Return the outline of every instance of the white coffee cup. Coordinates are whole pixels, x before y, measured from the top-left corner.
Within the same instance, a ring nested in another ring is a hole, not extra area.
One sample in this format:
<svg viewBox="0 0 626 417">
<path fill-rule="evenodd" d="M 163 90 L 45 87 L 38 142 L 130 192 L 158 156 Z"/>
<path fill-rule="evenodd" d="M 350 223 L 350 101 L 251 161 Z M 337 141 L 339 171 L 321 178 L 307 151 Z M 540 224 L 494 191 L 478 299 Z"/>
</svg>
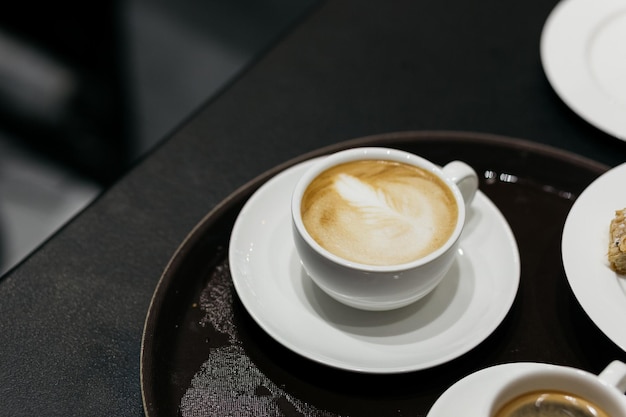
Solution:
<svg viewBox="0 0 626 417">
<path fill-rule="evenodd" d="M 487 401 L 480 415 L 492 417 L 497 416 L 499 411 L 509 402 L 527 393 L 540 392 L 558 392 L 570 394 L 570 398 L 574 396 L 595 404 L 609 416 L 626 416 L 626 397 L 624 393 L 626 389 L 626 364 L 619 361 L 612 361 L 598 376 L 576 368 L 554 365 L 548 365 L 536 368 L 519 374 L 513 377 L 500 388 L 498 392 L 494 393 L 491 401 Z"/>
<path fill-rule="evenodd" d="M 464 227 L 466 212 L 466 206 L 470 204 L 478 187 L 478 179 L 474 170 L 468 164 L 455 160 L 442 168 L 421 157 L 401 150 L 385 148 L 353 148 L 321 158 L 310 167 L 301 178 L 294 189 L 291 207 L 294 243 L 304 269 L 314 282 L 327 294 L 343 304 L 365 310 L 388 310 L 402 307 L 412 303 L 428 294 L 440 283 L 453 263 L 458 251 L 459 238 Z M 453 231 L 441 246 L 424 256 L 405 262 L 388 265 L 374 265 L 347 259 L 326 249 L 313 238 L 305 226 L 302 217 L 302 199 L 309 185 L 322 173 L 328 169 L 344 163 L 365 160 L 378 160 L 406 164 L 424 170 L 438 179 L 442 185 L 452 196 L 457 209 Z"/>
</svg>

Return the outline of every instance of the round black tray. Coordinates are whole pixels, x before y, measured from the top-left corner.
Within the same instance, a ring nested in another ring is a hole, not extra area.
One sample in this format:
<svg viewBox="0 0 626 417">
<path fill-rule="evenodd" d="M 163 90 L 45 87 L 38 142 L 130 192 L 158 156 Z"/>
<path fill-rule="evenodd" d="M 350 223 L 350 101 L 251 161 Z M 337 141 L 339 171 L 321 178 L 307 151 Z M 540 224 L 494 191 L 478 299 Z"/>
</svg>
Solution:
<svg viewBox="0 0 626 417">
<path fill-rule="evenodd" d="M 578 304 L 569 287 L 562 267 L 560 247 L 562 229 L 567 215 L 575 199 L 589 184 L 610 167 L 570 153 L 523 140 L 484 134 L 448 132 L 401 132 L 351 140 L 304 155 L 266 172 L 236 191 L 208 214 L 190 233 L 177 250 L 160 279 L 148 312 L 143 338 L 141 362 L 141 386 L 146 416 L 187 416 L 214 415 L 261 416 L 401 415 L 424 416 L 443 391 L 463 377 L 484 367 L 507 362 L 528 361 L 555 363 L 598 372 L 612 359 L 626 360 L 626 355 L 597 329 Z M 509 222 L 518 243 L 521 260 L 521 280 L 517 297 L 507 317 L 486 340 L 463 356 L 434 368 L 399 375 L 373 375 L 352 373 L 317 364 L 292 352 L 268 336 L 248 314 L 235 293 L 228 268 L 227 250 L 232 226 L 241 208 L 254 191 L 275 174 L 306 159 L 354 146 L 385 146 L 407 150 L 442 164 L 454 159 L 464 160 L 474 167 L 481 177 L 480 190 L 495 203 Z"/>
</svg>

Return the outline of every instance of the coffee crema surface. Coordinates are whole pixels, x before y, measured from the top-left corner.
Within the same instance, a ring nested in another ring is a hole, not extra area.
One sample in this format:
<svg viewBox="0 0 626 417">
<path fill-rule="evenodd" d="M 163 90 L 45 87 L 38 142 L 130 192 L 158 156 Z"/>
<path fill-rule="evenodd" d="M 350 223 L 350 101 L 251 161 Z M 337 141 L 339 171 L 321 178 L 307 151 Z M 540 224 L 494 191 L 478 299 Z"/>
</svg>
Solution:
<svg viewBox="0 0 626 417">
<path fill-rule="evenodd" d="M 459 210 L 454 195 L 445 182 L 429 171 L 405 163 L 383 160 L 358 160 L 337 165 L 319 174 L 309 185 L 304 193 L 301 204 L 301 211 L 303 222 L 308 232 L 318 244 L 330 252 L 349 261 L 378 266 L 403 264 L 424 257 L 444 245 L 455 230 Z"/>
<path fill-rule="evenodd" d="M 573 394 L 556 391 L 551 392 L 541 391 L 535 391 L 518 396 L 503 406 L 493 417 L 611 417 L 603 410 L 595 404 L 585 399 Z"/>
</svg>

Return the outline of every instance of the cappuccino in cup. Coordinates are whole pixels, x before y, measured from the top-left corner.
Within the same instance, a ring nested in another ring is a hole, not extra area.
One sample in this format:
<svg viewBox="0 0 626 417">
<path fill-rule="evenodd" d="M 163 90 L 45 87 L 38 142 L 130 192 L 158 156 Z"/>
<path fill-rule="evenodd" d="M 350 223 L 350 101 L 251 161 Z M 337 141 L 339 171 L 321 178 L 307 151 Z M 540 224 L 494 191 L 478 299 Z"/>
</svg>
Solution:
<svg viewBox="0 0 626 417">
<path fill-rule="evenodd" d="M 294 188 L 291 201 L 291 214 L 294 245 L 306 274 L 329 296 L 346 305 L 360 309 L 382 311 L 406 306 L 430 293 L 442 280 L 454 262 L 465 221 L 466 210 L 478 188 L 478 179 L 474 169 L 460 161 L 453 161 L 441 167 L 417 155 L 390 148 L 365 147 L 344 150 L 316 160 L 304 173 Z"/>
<path fill-rule="evenodd" d="M 324 171 L 311 181 L 302 196 L 301 211 L 303 223 L 311 237 L 321 246 L 333 254 L 350 261 L 370 265 L 396 265 L 414 261 L 434 252 L 449 240 L 456 227 L 459 209 L 454 194 L 446 183 L 427 169 L 397 161 L 387 160 L 364 159 L 339 164 Z"/>
</svg>

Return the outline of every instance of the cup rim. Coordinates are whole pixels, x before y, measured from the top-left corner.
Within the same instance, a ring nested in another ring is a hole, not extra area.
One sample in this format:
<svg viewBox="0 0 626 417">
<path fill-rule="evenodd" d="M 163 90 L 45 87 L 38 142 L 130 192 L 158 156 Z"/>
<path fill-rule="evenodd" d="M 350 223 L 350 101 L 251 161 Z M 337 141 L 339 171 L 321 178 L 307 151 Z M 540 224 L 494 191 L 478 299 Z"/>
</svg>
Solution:
<svg viewBox="0 0 626 417">
<path fill-rule="evenodd" d="M 460 237 L 464 226 L 466 214 L 465 202 L 457 185 L 445 176 L 442 169 L 437 165 L 423 157 L 400 149 L 381 147 L 358 147 L 347 149 L 323 156 L 312 164 L 299 179 L 292 193 L 291 210 L 292 220 L 300 235 L 315 252 L 334 263 L 348 268 L 366 272 L 376 272 L 397 273 L 415 268 L 429 263 L 438 258 L 452 248 Z M 347 260 L 327 250 L 314 240 L 305 227 L 301 217 L 301 199 L 308 185 L 323 171 L 337 164 L 361 160 L 376 160 L 385 159 L 415 165 L 427 170 L 444 182 L 454 196 L 458 207 L 457 221 L 453 232 L 446 242 L 439 248 L 425 256 L 409 262 L 390 265 L 373 265 Z"/>
<path fill-rule="evenodd" d="M 616 387 L 605 381 L 597 375 L 578 368 L 556 365 L 550 365 L 548 367 L 532 370 L 509 381 L 502 386 L 493 395 L 488 415 L 493 416 L 510 401 L 519 396 L 536 391 L 556 391 L 574 394 L 593 402 L 598 403 L 597 394 L 609 400 L 611 406 L 615 406 L 621 409 L 626 408 L 626 402 L 615 401 L 621 394 Z M 579 389 L 563 388 L 554 385 L 556 380 L 579 385 Z M 596 404 L 604 410 L 607 404 Z"/>
</svg>

